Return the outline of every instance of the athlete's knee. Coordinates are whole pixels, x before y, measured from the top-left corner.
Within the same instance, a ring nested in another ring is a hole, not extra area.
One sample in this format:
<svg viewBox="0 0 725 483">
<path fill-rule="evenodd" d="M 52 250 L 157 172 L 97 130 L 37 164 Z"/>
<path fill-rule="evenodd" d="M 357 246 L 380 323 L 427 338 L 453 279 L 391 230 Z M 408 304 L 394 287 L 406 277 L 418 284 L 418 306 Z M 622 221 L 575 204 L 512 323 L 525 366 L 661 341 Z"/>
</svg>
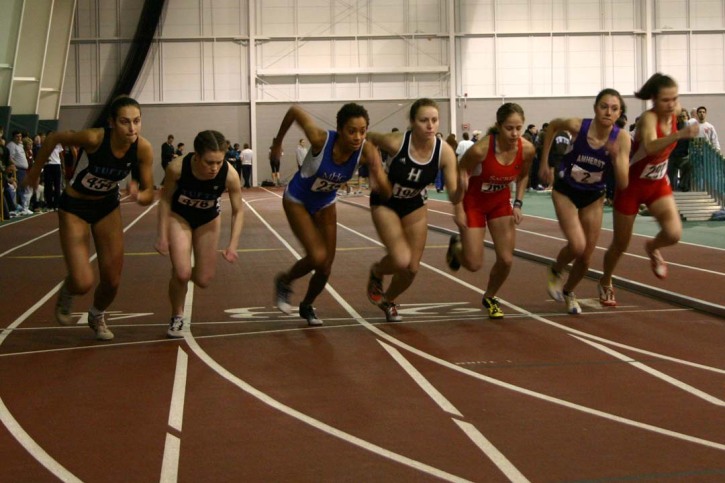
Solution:
<svg viewBox="0 0 725 483">
<path fill-rule="evenodd" d="M 307 254 L 311 264 L 315 270 L 322 270 L 326 264 L 327 260 L 327 250 L 323 247 L 316 247 Z"/>
<path fill-rule="evenodd" d="M 172 271 L 172 275 L 176 282 L 181 283 L 187 283 L 191 280 L 192 276 L 192 271 L 191 267 L 185 267 L 183 268 L 176 268 Z"/>
<path fill-rule="evenodd" d="M 673 245 L 679 242 L 681 238 L 681 229 L 669 228 L 671 229 L 663 229 L 660 236 L 668 245 Z"/>
<path fill-rule="evenodd" d="M 402 250 L 399 250 L 390 255 L 393 263 L 394 269 L 396 272 L 409 271 L 411 268 L 411 262 L 412 256 L 410 250 L 406 249 Z"/>
<path fill-rule="evenodd" d="M 214 274 L 196 274 L 193 278 L 194 284 L 198 287 L 203 289 L 209 286 L 213 278 Z"/>
<path fill-rule="evenodd" d="M 476 272 L 480 270 L 483 266 L 483 260 L 475 259 L 464 256 L 461 261 L 462 266 L 467 270 L 471 272 Z"/>
<path fill-rule="evenodd" d="M 75 295 L 82 295 L 87 293 L 93 288 L 94 280 L 93 275 L 89 276 L 77 276 L 71 277 L 69 287 L 70 292 Z"/>
</svg>

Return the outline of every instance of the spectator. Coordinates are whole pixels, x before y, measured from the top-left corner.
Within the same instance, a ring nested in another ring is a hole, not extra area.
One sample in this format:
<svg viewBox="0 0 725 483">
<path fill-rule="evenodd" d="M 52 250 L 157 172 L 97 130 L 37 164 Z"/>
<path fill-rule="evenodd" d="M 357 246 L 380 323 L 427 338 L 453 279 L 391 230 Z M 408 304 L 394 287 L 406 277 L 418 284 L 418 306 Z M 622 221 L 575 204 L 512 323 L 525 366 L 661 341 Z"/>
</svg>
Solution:
<svg viewBox="0 0 725 483">
<path fill-rule="evenodd" d="M 161 150 L 161 162 L 164 173 L 169 164 L 175 157 L 174 138 L 173 134 L 169 134 L 167 138 L 167 142 L 162 145 Z"/>
<path fill-rule="evenodd" d="M 307 154 L 308 149 L 305 145 L 305 140 L 300 138 L 298 145 L 296 149 L 296 161 L 298 169 L 301 169 L 302 164 Z"/>
<path fill-rule="evenodd" d="M 179 157 L 183 157 L 184 153 L 185 145 L 183 142 L 179 142 L 177 145 L 176 151 L 175 152 L 175 156 Z"/>
<path fill-rule="evenodd" d="M 463 140 L 458 142 L 455 153 L 459 162 L 464 154 L 474 143 L 470 138 L 469 132 L 465 132 L 462 134 Z"/>
<path fill-rule="evenodd" d="M 698 137 L 707 139 L 710 144 L 720 153 L 720 145 L 715 127 L 710 123 L 706 121 L 707 111 L 706 107 L 702 106 L 697 108 L 696 113 L 699 129 Z"/>
<path fill-rule="evenodd" d="M 691 170 L 691 166 L 689 162 L 689 139 L 685 138 L 677 141 L 676 145 L 669 157 L 667 172 L 668 177 L 673 190 L 678 191 L 689 191 L 690 187 Z M 689 117 L 687 109 L 682 109 L 677 118 L 677 130 L 680 130 L 689 124 Z"/>
<path fill-rule="evenodd" d="M 23 143 L 23 137 L 21 131 L 13 131 L 13 140 L 7 143 L 8 158 L 11 164 L 14 165 L 16 172 L 17 194 L 17 209 L 16 211 L 18 215 L 29 215 L 34 213 L 29 208 L 30 200 L 32 193 L 32 189 L 30 186 L 24 187 L 22 185 L 23 181 L 30 166 L 28 161 Z"/>
<path fill-rule="evenodd" d="M 63 154 L 64 148 L 59 142 L 53 149 L 43 170 L 44 182 L 44 196 L 46 204 L 46 208 L 49 210 L 57 211 L 58 209 L 62 185 L 62 168 L 64 163 Z"/>
<path fill-rule="evenodd" d="M 251 188 L 252 186 L 251 181 L 252 169 L 254 154 L 248 143 L 245 143 L 240 155 L 241 159 L 241 163 L 242 175 L 244 179 L 244 188 Z"/>
<path fill-rule="evenodd" d="M 241 180 L 241 173 L 240 154 L 238 150 L 237 151 L 238 143 L 233 146 L 227 140 L 227 148 L 225 156 L 225 160 L 231 164 L 237 172 Z"/>
</svg>

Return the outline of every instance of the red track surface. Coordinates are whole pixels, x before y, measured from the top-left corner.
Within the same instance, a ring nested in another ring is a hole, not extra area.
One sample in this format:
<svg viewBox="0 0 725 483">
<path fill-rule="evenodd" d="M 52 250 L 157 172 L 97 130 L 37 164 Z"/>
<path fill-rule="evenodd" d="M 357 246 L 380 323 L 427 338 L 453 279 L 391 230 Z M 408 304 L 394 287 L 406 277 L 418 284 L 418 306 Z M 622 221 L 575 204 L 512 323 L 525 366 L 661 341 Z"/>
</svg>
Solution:
<svg viewBox="0 0 725 483">
<path fill-rule="evenodd" d="M 272 277 L 292 263 L 299 248 L 285 220 L 278 193 L 257 189 L 245 192 L 246 208 L 239 263 L 230 266 L 220 256 L 217 276 L 210 288 L 191 293 L 191 333 L 182 341 L 166 340 L 168 260 L 153 252 L 156 212 L 127 202 L 121 206 L 127 229 L 124 280 L 108 324 L 117 336 L 111 343 L 96 342 L 87 326 L 58 327 L 52 317 L 55 294 L 65 272 L 56 230 L 57 220 L 51 213 L 0 227 L 2 331 L 0 335 L 0 481 L 53 481 L 57 479 L 92 481 L 364 481 L 421 481 L 441 479 L 483 481 L 581 481 L 585 480 L 716 481 L 725 480 L 725 325 L 723 319 L 621 289 L 617 291 L 618 308 L 599 308 L 594 280 L 584 280 L 577 291 L 585 314 L 567 316 L 562 305 L 546 299 L 544 265 L 518 258 L 501 293 L 507 318 L 494 323 L 483 316 L 480 298 L 494 254 L 487 249 L 484 271 L 449 273 L 443 262 L 448 237 L 431 230 L 422 268 L 411 290 L 399 298 L 403 323 L 385 324 L 382 312 L 367 301 L 364 290 L 369 265 L 383 254 L 367 211 L 351 204 L 367 205 L 367 198 L 351 198 L 338 205 L 338 251 L 329 286 L 315 304 L 325 327 L 311 329 L 297 316 L 282 316 L 272 305 Z M 653 278 L 637 237 L 622 261 L 617 276 L 724 305 L 725 260 L 721 251 L 682 244 L 665 251 L 671 274 L 665 283 Z M 517 248 L 552 258 L 563 244 L 557 223 L 528 217 L 519 229 Z M 430 201 L 429 223 L 453 229 L 447 203 Z M 80 318 L 90 303 L 90 294 L 75 301 Z M 591 268 L 600 269 L 603 250 L 597 251 Z M 606 248 L 611 234 L 603 231 L 599 245 Z M 295 303 L 307 281 L 297 281 Z M 229 208 L 222 214 L 227 228 Z"/>
</svg>

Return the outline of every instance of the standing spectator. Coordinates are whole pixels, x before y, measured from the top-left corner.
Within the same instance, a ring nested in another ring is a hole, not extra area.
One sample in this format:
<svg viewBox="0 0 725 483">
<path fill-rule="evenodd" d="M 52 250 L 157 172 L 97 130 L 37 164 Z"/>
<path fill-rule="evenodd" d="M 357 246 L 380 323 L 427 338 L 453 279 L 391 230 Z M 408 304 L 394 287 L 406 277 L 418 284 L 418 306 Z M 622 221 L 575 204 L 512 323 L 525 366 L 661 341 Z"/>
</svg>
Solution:
<svg viewBox="0 0 725 483">
<path fill-rule="evenodd" d="M 302 137 L 299 141 L 298 145 L 296 149 L 296 161 L 298 169 L 300 169 L 307 154 L 308 149 L 305 145 L 305 141 Z"/>
<path fill-rule="evenodd" d="M 710 144 L 720 153 L 720 145 L 715 127 L 710 123 L 706 121 L 707 111 L 706 107 L 702 106 L 697 108 L 696 113 L 699 129 L 698 137 L 707 139 Z"/>
<path fill-rule="evenodd" d="M 169 134 L 167 138 L 167 142 L 162 145 L 161 150 L 161 162 L 164 173 L 170 162 L 174 159 L 175 155 L 174 140 L 175 139 L 173 134 Z"/>
<path fill-rule="evenodd" d="M 242 173 L 244 180 L 244 188 L 252 188 L 251 182 L 252 166 L 253 164 L 254 154 L 248 143 L 245 143 L 240 155 L 241 159 L 241 165 Z"/>
<path fill-rule="evenodd" d="M 59 142 L 53 149 L 43 170 L 44 180 L 44 196 L 46 204 L 48 210 L 58 211 L 61 188 L 62 175 L 64 160 L 64 148 Z"/>
<path fill-rule="evenodd" d="M 226 144 L 227 147 L 225 156 L 225 160 L 236 170 L 241 180 L 241 174 L 240 157 L 239 153 L 236 148 L 231 145 L 230 141 L 227 141 Z"/>
<path fill-rule="evenodd" d="M 16 171 L 17 193 L 17 215 L 29 215 L 34 213 L 29 208 L 30 200 L 32 193 L 32 187 L 24 185 L 23 182 L 29 168 L 29 165 L 23 144 L 23 137 L 21 131 L 13 131 L 13 140 L 7 143 L 8 159 L 15 167 Z"/>
<path fill-rule="evenodd" d="M 276 142 L 276 138 L 274 138 L 272 144 L 269 149 L 269 159 L 272 176 L 272 181 L 275 186 L 279 186 L 281 185 L 279 172 L 281 163 L 281 158 L 285 153 L 282 151 L 277 151 L 274 147 Z"/>
<path fill-rule="evenodd" d="M 179 142 L 176 149 L 175 154 L 176 157 L 183 157 L 184 153 L 185 145 L 183 142 Z"/>
<path fill-rule="evenodd" d="M 668 177 L 673 190 L 678 191 L 689 191 L 690 187 L 691 171 L 691 166 L 689 162 L 689 147 L 690 139 L 684 138 L 677 141 L 676 145 L 669 157 L 667 172 Z M 681 109 L 677 119 L 677 130 L 680 130 L 689 124 L 689 115 L 687 109 Z"/>
<path fill-rule="evenodd" d="M 469 132 L 464 132 L 462 135 L 463 139 L 458 143 L 456 148 L 455 153 L 459 162 L 465 153 L 474 143 L 470 138 Z"/>
<path fill-rule="evenodd" d="M 541 129 L 537 131 L 534 144 L 535 148 L 535 160 L 540 160 L 542 157 L 543 146 L 545 134 L 547 130 L 549 123 L 545 121 L 542 125 Z M 537 178 L 536 184 L 530 183 L 530 188 L 537 190 L 543 190 L 547 188 L 547 187 L 541 185 Z M 536 174 L 538 178 L 538 169 Z"/>
<path fill-rule="evenodd" d="M 529 187 L 539 190 L 543 188 L 540 183 L 538 174 L 539 170 L 540 157 L 540 153 L 537 152 L 532 162 L 529 177 Z M 535 146 L 538 132 L 538 129 L 535 124 L 529 124 L 522 136 L 525 139 Z"/>
</svg>

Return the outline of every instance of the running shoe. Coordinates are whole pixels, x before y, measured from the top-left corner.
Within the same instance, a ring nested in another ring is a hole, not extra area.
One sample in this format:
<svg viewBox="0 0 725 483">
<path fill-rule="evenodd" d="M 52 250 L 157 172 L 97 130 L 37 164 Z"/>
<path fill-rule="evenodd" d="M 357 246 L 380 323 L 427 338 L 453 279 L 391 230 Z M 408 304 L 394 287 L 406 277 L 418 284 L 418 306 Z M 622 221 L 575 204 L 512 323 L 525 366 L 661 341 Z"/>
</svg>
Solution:
<svg viewBox="0 0 725 483">
<path fill-rule="evenodd" d="M 103 340 L 105 341 L 114 339 L 114 334 L 108 329 L 105 319 L 105 312 L 97 316 L 93 316 L 89 311 L 88 316 L 88 324 L 91 329 L 95 332 L 97 340 Z"/>
<path fill-rule="evenodd" d="M 73 322 L 71 315 L 71 309 L 73 297 L 67 289 L 65 281 L 59 291 L 55 309 L 55 315 L 57 322 L 61 325 L 71 325 Z"/>
<path fill-rule="evenodd" d="M 316 316 L 315 310 L 312 305 L 300 304 L 299 309 L 299 314 L 302 318 L 307 320 L 309 326 L 320 326 L 324 324 L 324 322 Z"/>
<path fill-rule="evenodd" d="M 567 309 L 567 313 L 572 314 L 580 314 L 582 311 L 580 306 L 574 293 L 575 292 L 569 292 L 563 294 Z"/>
<path fill-rule="evenodd" d="M 283 274 L 279 273 L 275 278 L 274 282 L 275 284 L 275 303 L 278 309 L 286 315 L 290 315 L 292 312 L 292 307 L 290 303 L 290 298 L 292 291 L 290 284 L 283 281 Z"/>
<path fill-rule="evenodd" d="M 461 243 L 461 239 L 459 234 L 455 234 L 450 236 L 449 245 L 446 255 L 446 262 L 450 269 L 454 271 L 458 271 L 460 269 L 461 265 L 457 254 L 461 252 L 462 248 Z"/>
<path fill-rule="evenodd" d="M 384 311 L 387 322 L 398 322 L 402 321 L 402 316 L 399 315 L 397 309 L 397 305 L 393 302 L 388 301 L 384 301 L 379 307 Z"/>
<path fill-rule="evenodd" d="M 611 285 L 605 286 L 598 284 L 599 298 L 600 303 L 602 306 L 613 307 L 617 305 L 617 303 L 615 299 L 615 295 L 613 287 Z"/>
<path fill-rule="evenodd" d="M 369 301 L 375 305 L 381 306 L 379 305 L 384 302 L 383 282 L 382 278 L 376 276 L 373 271 L 373 269 L 371 266 L 369 273 L 369 277 L 367 287 L 367 294 Z"/>
<path fill-rule="evenodd" d="M 648 247 L 645 245 L 646 252 L 650 259 L 651 268 L 655 276 L 660 279 L 666 279 L 668 274 L 668 269 L 666 263 L 660 253 L 657 249 L 650 251 Z"/>
<path fill-rule="evenodd" d="M 167 331 L 167 336 L 171 338 L 183 338 L 184 321 L 182 316 L 175 316 L 171 318 L 168 330 Z"/>
<path fill-rule="evenodd" d="M 563 285 L 563 281 L 560 273 L 556 272 L 551 265 L 548 269 L 547 282 L 547 291 L 550 297 L 554 300 L 558 302 L 564 302 Z"/>
<path fill-rule="evenodd" d="M 487 309 L 489 314 L 489 318 L 494 319 L 500 319 L 504 318 L 504 314 L 499 305 L 499 300 L 494 297 L 486 297 L 484 296 L 482 300 L 483 307 Z"/>
</svg>

